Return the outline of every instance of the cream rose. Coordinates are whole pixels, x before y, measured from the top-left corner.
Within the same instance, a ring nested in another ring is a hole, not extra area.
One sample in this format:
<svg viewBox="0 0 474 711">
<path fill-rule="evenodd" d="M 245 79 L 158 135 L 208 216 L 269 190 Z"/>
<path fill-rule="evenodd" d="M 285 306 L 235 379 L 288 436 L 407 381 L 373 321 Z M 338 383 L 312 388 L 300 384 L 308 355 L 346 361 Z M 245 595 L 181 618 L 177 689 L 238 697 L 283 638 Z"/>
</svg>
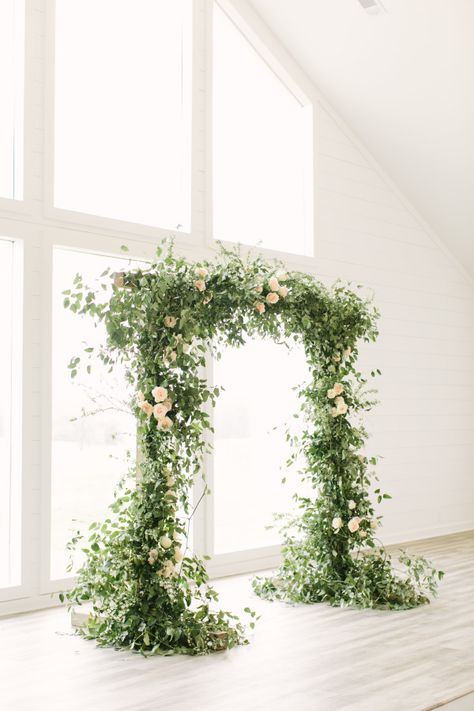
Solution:
<svg viewBox="0 0 474 711">
<path fill-rule="evenodd" d="M 167 399 L 168 395 L 166 388 L 159 386 L 157 386 L 153 388 L 152 393 L 156 403 L 159 403 L 164 401 Z"/>
<path fill-rule="evenodd" d="M 262 314 L 265 312 L 266 308 L 264 303 L 262 302 L 256 302 L 255 307 L 256 311 L 260 314 Z"/>
<path fill-rule="evenodd" d="M 370 523 L 371 529 L 375 530 L 376 529 L 378 528 L 379 522 L 377 519 L 372 519 Z"/>
<path fill-rule="evenodd" d="M 272 305 L 276 304 L 279 300 L 279 298 L 278 294 L 274 292 L 270 292 L 266 297 L 266 299 L 267 303 Z"/>
<path fill-rule="evenodd" d="M 338 414 L 337 408 L 333 407 L 331 409 L 331 415 L 333 418 L 337 417 L 339 413 Z"/>
<path fill-rule="evenodd" d="M 171 539 L 166 535 L 163 535 L 159 540 L 160 545 L 165 549 L 169 549 L 171 547 L 172 543 Z"/>
<path fill-rule="evenodd" d="M 336 530 L 338 530 L 342 528 L 343 526 L 343 522 L 341 518 L 339 517 L 334 517 L 332 521 L 332 527 Z"/>
<path fill-rule="evenodd" d="M 354 510 L 356 507 L 356 502 L 353 500 L 349 500 L 348 504 L 348 508 L 351 510 Z"/>
<path fill-rule="evenodd" d="M 279 297 L 286 298 L 289 292 L 289 290 L 286 286 L 281 286 L 278 290 Z"/>
<path fill-rule="evenodd" d="M 166 416 L 161 419 L 157 421 L 157 425 L 158 429 L 161 429 L 166 430 L 171 428 L 173 424 L 173 421 L 167 416 Z"/>
<path fill-rule="evenodd" d="M 343 401 L 337 404 L 337 414 L 339 415 L 343 415 L 347 413 L 348 409 L 348 405 Z"/>
<path fill-rule="evenodd" d="M 361 530 L 359 531 L 359 535 L 361 538 L 365 538 L 367 536 L 367 532 L 363 530 Z"/>
<path fill-rule="evenodd" d="M 275 274 L 276 278 L 280 281 L 284 281 L 288 279 L 288 275 L 285 271 L 281 270 L 280 270 Z"/>
<path fill-rule="evenodd" d="M 150 417 L 153 412 L 153 405 L 150 403 L 146 401 L 143 402 L 139 404 L 139 406 L 142 411 L 149 417 Z"/>
<path fill-rule="evenodd" d="M 334 390 L 335 389 L 331 389 L 327 391 L 327 397 L 331 399 L 335 397 L 336 395 L 336 394 Z"/>
<path fill-rule="evenodd" d="M 155 563 L 158 558 L 158 550 L 156 549 L 150 549 L 148 553 L 148 562 L 151 566 Z"/>
<path fill-rule="evenodd" d="M 260 286 L 255 287 L 255 292 L 258 294 L 262 293 L 263 289 L 263 287 L 259 285 Z"/>
<path fill-rule="evenodd" d="M 334 384 L 333 389 L 336 395 L 339 396 L 344 392 L 344 388 L 342 384 L 340 383 L 335 383 L 335 386 Z"/>
<path fill-rule="evenodd" d="M 354 517 L 349 520 L 349 521 L 347 525 L 351 533 L 354 533 L 358 531 L 360 524 L 361 520 L 360 517 Z"/>
<path fill-rule="evenodd" d="M 154 417 L 158 420 L 164 418 L 168 411 L 168 409 L 165 405 L 164 403 L 157 403 L 153 408 L 153 413 Z"/>
<path fill-rule="evenodd" d="M 166 316 L 164 319 L 164 325 L 169 328 L 173 328 L 175 327 L 177 323 L 177 319 L 174 317 L 170 316 Z"/>
<path fill-rule="evenodd" d="M 200 279 L 199 278 L 196 282 L 195 280 L 195 286 L 200 292 L 204 291 L 206 287 L 204 280 Z"/>
<path fill-rule="evenodd" d="M 184 557 L 184 554 L 181 548 L 177 548 L 175 551 L 174 556 L 175 561 L 178 562 L 182 561 Z"/>
<path fill-rule="evenodd" d="M 144 394 L 142 391 L 138 391 L 136 395 L 136 399 L 138 403 L 144 402 Z"/>
<path fill-rule="evenodd" d="M 206 268 L 202 267 L 197 267 L 195 270 L 195 274 L 196 276 L 202 278 L 200 279 L 204 279 L 206 278 L 208 274 L 208 270 Z"/>
<path fill-rule="evenodd" d="M 275 276 L 272 276 L 268 281 L 268 285 L 272 292 L 277 292 L 280 287 L 278 280 Z"/>
<path fill-rule="evenodd" d="M 166 560 L 163 567 L 161 571 L 161 575 L 166 578 L 172 576 L 175 571 L 175 567 L 174 563 L 170 560 Z"/>
</svg>

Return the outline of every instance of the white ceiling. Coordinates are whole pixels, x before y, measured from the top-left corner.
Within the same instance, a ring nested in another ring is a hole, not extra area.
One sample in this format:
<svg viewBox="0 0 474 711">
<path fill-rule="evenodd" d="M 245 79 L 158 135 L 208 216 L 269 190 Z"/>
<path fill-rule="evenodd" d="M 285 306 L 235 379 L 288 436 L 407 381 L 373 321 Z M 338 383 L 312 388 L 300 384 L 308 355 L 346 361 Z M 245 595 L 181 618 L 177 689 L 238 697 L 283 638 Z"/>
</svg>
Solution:
<svg viewBox="0 0 474 711">
<path fill-rule="evenodd" d="M 248 0 L 337 111 L 452 251 L 474 276 L 474 0 L 384 0 L 385 13 L 371 15 L 364 11 L 356 0 Z"/>
</svg>

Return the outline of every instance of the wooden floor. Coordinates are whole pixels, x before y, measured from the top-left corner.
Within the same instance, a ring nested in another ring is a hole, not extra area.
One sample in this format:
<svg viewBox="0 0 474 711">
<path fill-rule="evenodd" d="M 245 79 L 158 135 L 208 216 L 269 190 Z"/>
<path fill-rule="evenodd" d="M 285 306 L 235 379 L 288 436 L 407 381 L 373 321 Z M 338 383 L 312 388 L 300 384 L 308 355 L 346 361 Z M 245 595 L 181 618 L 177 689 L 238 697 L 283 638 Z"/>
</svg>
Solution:
<svg viewBox="0 0 474 711">
<path fill-rule="evenodd" d="M 246 576 L 219 581 L 222 604 L 236 611 L 249 604 L 262 614 L 250 646 L 204 658 L 175 657 L 145 659 L 137 655 L 98 648 L 72 634 L 66 610 L 56 609 L 0 620 L 0 707 L 2 711 L 187 711 L 426 711 L 474 689 L 474 533 L 434 539 L 408 547 L 432 558 L 447 573 L 439 597 L 432 605 L 405 612 L 342 610 L 321 605 L 297 606 L 264 602 L 252 597 Z M 467 696 L 458 708 L 474 710 L 474 697 Z"/>
</svg>

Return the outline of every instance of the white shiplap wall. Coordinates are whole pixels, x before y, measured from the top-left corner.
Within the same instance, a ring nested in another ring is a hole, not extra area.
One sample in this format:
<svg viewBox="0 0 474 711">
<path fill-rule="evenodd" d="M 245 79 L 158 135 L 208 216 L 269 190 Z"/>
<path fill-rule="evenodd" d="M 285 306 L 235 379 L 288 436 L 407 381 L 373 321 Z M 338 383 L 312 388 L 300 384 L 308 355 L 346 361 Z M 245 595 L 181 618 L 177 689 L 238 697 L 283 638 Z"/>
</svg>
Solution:
<svg viewBox="0 0 474 711">
<path fill-rule="evenodd" d="M 371 438 L 366 453 L 383 456 L 378 466 L 382 488 L 394 497 L 381 508 L 385 516 L 382 537 L 386 542 L 396 542 L 474 528 L 474 285 L 461 266 L 457 264 L 334 114 L 320 106 L 316 155 L 318 182 L 316 218 L 319 269 L 325 280 L 347 279 L 364 286 L 365 293 L 373 293 L 375 302 L 382 312 L 378 343 L 364 348 L 361 359 L 362 368 L 367 371 L 380 367 L 383 375 L 374 381 L 379 391 L 380 403 L 366 419 Z"/>
</svg>

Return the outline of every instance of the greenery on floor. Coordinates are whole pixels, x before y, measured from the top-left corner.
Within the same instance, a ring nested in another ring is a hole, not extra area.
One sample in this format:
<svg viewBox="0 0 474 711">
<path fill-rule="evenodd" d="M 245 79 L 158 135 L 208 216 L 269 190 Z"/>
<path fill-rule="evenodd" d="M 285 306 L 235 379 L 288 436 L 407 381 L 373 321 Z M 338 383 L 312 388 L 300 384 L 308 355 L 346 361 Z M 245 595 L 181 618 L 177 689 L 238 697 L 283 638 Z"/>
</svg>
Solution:
<svg viewBox="0 0 474 711">
<path fill-rule="evenodd" d="M 274 576 L 253 581 L 258 595 L 270 599 L 385 608 L 408 608 L 427 602 L 441 576 L 423 559 L 401 555 L 402 571 L 395 571 L 389 556 L 376 542 L 377 518 L 372 502 L 389 496 L 373 486 L 375 458 L 368 458 L 362 450 L 367 435 L 359 416 L 374 405 L 374 396 L 356 365 L 359 345 L 376 339 L 377 311 L 351 289 L 339 283 L 328 289 L 309 274 L 291 271 L 259 257 L 243 259 L 237 251 L 222 250 L 217 260 L 193 263 L 175 254 L 169 243 L 149 267 L 114 275 L 112 298 L 104 302 L 101 297 L 110 282 L 110 273 L 102 274 L 102 283 L 91 289 L 77 275 L 72 288 L 65 293 L 65 308 L 105 323 L 108 341 L 98 353 L 89 348 L 69 363 L 73 378 L 81 366 L 90 370 L 98 357 L 111 369 L 122 361 L 136 392 L 135 408 L 141 458 L 136 470 L 137 486 L 119 489 L 108 520 L 92 525 L 77 585 L 67 596 L 71 604 L 93 602 L 93 612 L 84 633 L 104 645 L 133 649 L 146 654 L 175 652 L 203 654 L 245 642 L 245 628 L 230 612 L 212 610 L 217 594 L 209 585 L 204 563 L 188 549 L 189 525 L 195 510 L 188 500 L 193 479 L 201 473 L 203 457 L 209 450 L 210 412 L 220 392 L 202 377 L 208 353 L 218 357 L 222 345 L 242 346 L 247 336 L 262 336 L 278 342 L 294 341 L 303 344 L 312 379 L 300 392 L 305 429 L 299 440 L 290 436 L 296 454 L 302 450 L 307 460 L 304 475 L 312 484 L 314 497 L 297 497 L 299 516 L 281 521 L 285 537 L 283 563 Z M 256 614 L 247 610 L 253 627 Z"/>
</svg>

